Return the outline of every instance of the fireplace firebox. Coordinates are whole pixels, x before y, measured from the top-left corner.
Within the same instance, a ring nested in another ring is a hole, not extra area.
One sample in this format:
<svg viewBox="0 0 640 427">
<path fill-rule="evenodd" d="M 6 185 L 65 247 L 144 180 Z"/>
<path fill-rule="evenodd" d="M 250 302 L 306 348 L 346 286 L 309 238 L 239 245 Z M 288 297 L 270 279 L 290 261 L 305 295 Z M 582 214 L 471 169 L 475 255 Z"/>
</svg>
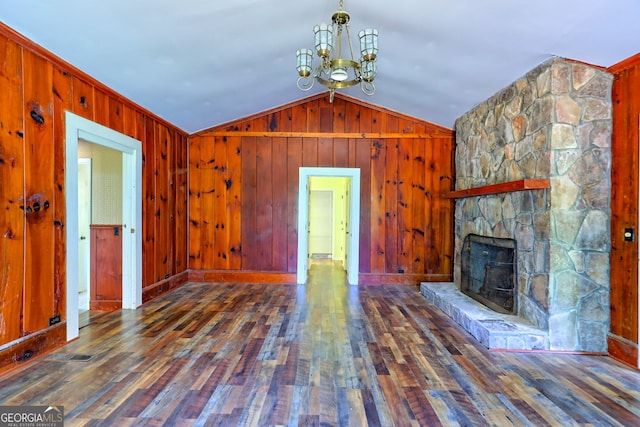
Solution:
<svg viewBox="0 0 640 427">
<path fill-rule="evenodd" d="M 469 234 L 464 239 L 461 257 L 461 292 L 482 303 L 488 307 L 500 313 L 509 314 L 517 314 L 516 259 L 516 252 L 517 248 L 516 241 L 512 239 L 489 237 Z"/>
</svg>

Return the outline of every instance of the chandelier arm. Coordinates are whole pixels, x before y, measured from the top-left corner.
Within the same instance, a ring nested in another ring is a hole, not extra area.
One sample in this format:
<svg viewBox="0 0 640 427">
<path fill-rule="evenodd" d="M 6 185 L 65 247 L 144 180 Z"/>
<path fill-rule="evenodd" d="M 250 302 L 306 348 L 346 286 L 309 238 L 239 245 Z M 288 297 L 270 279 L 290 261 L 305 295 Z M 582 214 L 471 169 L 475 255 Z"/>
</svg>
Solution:
<svg viewBox="0 0 640 427">
<path fill-rule="evenodd" d="M 300 76 L 297 81 L 297 88 L 303 91 L 308 91 L 314 86 L 315 82 L 315 78 L 312 76 Z"/>
<path fill-rule="evenodd" d="M 375 92 L 375 86 L 373 82 L 360 81 L 360 86 L 362 91 L 365 95 L 372 96 Z"/>
</svg>

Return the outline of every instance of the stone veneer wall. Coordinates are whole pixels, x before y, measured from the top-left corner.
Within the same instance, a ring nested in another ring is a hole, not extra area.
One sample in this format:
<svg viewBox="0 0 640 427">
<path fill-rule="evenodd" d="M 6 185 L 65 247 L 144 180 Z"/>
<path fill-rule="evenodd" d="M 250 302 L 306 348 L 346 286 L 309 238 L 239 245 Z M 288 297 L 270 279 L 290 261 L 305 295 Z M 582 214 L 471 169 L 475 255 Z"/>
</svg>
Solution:
<svg viewBox="0 0 640 427">
<path fill-rule="evenodd" d="M 525 76 L 456 120 L 456 190 L 526 179 L 550 178 L 551 189 L 523 191 L 457 199 L 455 218 L 456 236 L 454 278 L 460 284 L 460 253 L 464 237 L 469 233 L 516 239 L 518 246 L 518 314 L 549 333 L 550 349 L 606 352 L 609 317 L 610 191 L 612 110 L 611 99 L 612 76 L 603 70 L 560 58 L 553 58 L 534 69 Z"/>
</svg>

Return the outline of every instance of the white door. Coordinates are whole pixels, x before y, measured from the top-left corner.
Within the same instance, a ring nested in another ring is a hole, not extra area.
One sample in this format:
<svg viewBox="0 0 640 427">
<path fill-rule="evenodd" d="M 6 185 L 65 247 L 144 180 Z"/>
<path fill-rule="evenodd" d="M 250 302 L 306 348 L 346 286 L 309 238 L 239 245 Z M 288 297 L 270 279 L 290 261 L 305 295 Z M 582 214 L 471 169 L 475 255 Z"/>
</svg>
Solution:
<svg viewBox="0 0 640 427">
<path fill-rule="evenodd" d="M 324 190 L 311 190 L 309 201 L 309 253 L 312 258 L 332 258 L 333 250 L 333 232 L 333 192 Z"/>
<path fill-rule="evenodd" d="M 78 233 L 79 237 L 78 246 L 78 263 L 79 271 L 78 282 L 79 310 L 89 310 L 90 290 L 90 233 L 91 211 L 91 158 L 78 158 Z"/>
<path fill-rule="evenodd" d="M 351 203 L 350 194 L 351 180 L 346 178 L 344 189 L 344 200 L 342 208 L 343 210 L 342 214 L 343 222 L 341 229 L 342 240 L 344 245 L 344 259 L 343 261 L 345 270 L 349 270 L 349 259 L 348 261 L 349 253 L 348 247 L 349 248 L 351 244 L 350 239 L 350 222 L 349 224 Z"/>
</svg>

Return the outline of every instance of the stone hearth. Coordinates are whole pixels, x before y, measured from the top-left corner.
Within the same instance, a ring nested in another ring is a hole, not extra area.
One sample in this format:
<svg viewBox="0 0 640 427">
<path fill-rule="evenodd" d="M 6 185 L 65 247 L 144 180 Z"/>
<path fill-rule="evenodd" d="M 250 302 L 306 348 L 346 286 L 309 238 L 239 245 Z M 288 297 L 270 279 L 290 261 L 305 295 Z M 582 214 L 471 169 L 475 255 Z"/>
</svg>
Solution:
<svg viewBox="0 0 640 427">
<path fill-rule="evenodd" d="M 481 303 L 462 293 L 457 285 L 452 282 L 421 283 L 420 291 L 425 298 L 454 320 L 482 344 L 491 349 L 520 350 L 541 350 L 549 348 L 547 332 L 538 328 L 519 316 L 499 313 L 490 309 Z"/>
<path fill-rule="evenodd" d="M 514 239 L 517 243 L 517 317 L 548 338 L 535 341 L 534 347 L 549 350 L 603 352 L 607 350 L 607 335 L 609 328 L 609 279 L 612 104 L 611 99 L 612 76 L 601 69 L 554 57 L 462 116 L 456 121 L 456 196 L 465 190 L 475 190 L 526 180 L 545 181 L 548 188 L 505 190 L 456 197 L 455 226 L 454 281 L 458 288 L 461 282 L 461 253 L 465 236 L 472 234 L 494 238 Z M 452 307 L 450 315 L 463 323 L 468 323 L 471 334 L 484 336 L 472 330 L 489 330 L 492 323 L 498 330 L 507 324 L 521 324 L 513 319 L 489 319 L 486 311 L 469 304 L 454 292 L 444 292 L 441 288 L 438 299 L 450 298 L 442 307 L 455 303 L 472 310 L 464 315 Z M 498 348 L 514 348 L 515 344 L 499 339 L 483 339 L 486 346 Z M 529 341 L 528 332 L 521 335 L 521 342 Z"/>
</svg>

